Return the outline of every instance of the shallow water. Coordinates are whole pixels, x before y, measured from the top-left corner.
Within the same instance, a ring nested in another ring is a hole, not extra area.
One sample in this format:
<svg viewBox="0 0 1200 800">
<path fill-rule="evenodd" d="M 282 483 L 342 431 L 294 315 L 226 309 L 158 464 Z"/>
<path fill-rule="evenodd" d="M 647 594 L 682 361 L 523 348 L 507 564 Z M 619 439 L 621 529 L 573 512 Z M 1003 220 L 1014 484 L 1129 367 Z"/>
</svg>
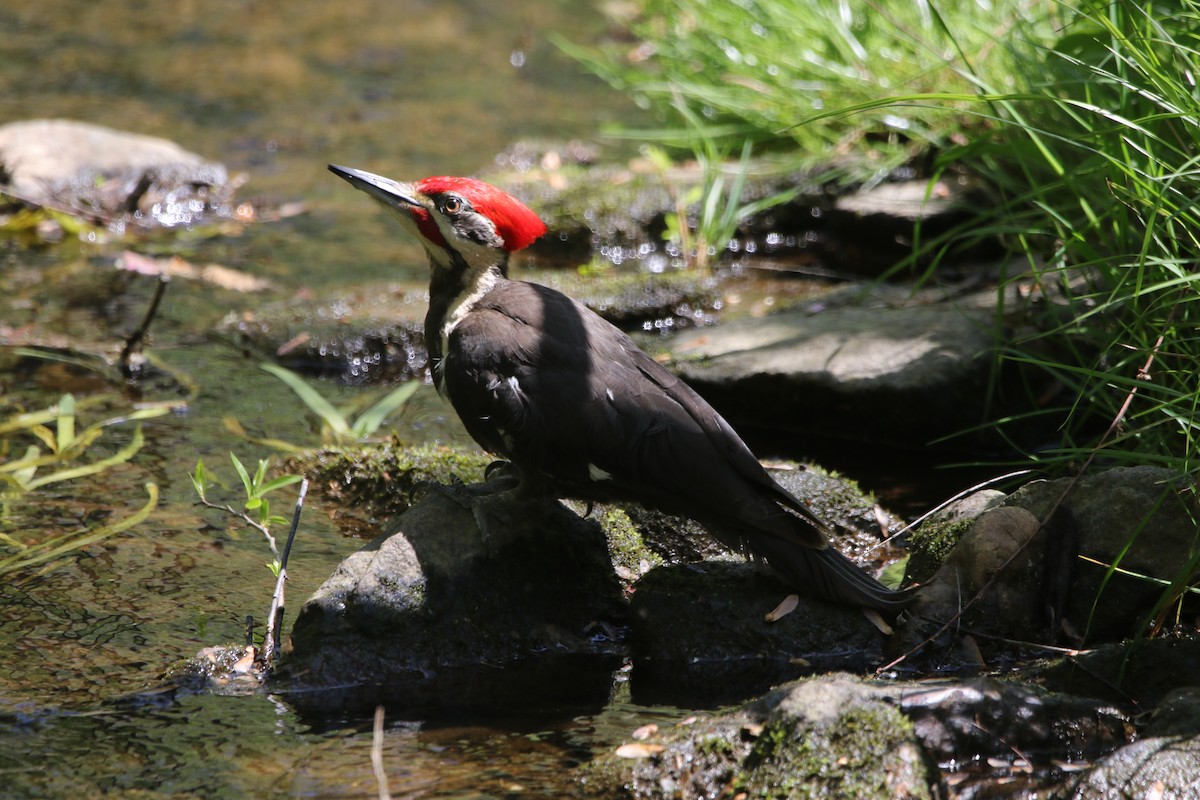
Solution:
<svg viewBox="0 0 1200 800">
<path fill-rule="evenodd" d="M 268 297 L 322 296 L 350 279 L 362 283 L 420 280 L 424 256 L 360 196 L 324 169 L 332 161 L 404 178 L 481 171 L 515 139 L 589 137 L 605 122 L 635 113 L 627 100 L 585 75 L 547 40 L 550 32 L 585 41 L 604 26 L 589 6 L 544 0 L 511 3 L 366 0 L 333 4 L 305 0 L 282 5 L 234 0 L 149 4 L 51 1 L 0 5 L 0 122 L 41 117 L 73 118 L 167 138 L 250 177 L 238 196 L 269 206 L 303 201 L 307 214 L 247 227 L 239 235 L 172 243 L 171 249 L 197 264 L 218 263 L 275 281 L 274 294 L 241 295 L 174 281 L 154 325 L 151 349 L 165 370 L 136 400 L 187 400 L 186 410 L 142 422 L 147 444 L 133 459 L 97 475 L 45 487 L 0 508 L 0 532 L 26 543 L 124 517 L 145 504 L 147 481 L 160 487 L 160 504 L 146 523 L 0 584 L 0 775 L 4 797 L 376 797 L 369 713 L 354 710 L 306 712 L 289 697 L 227 697 L 156 691 L 169 667 L 206 646 L 242 641 L 248 613 L 263 618 L 273 584 L 262 537 L 219 512 L 198 507 L 187 475 L 199 457 L 226 482 L 212 491 L 225 503 L 239 499 L 229 451 L 249 462 L 270 453 L 227 432 L 223 417 L 234 416 L 252 432 L 301 443 L 316 441 L 297 399 L 236 349 L 206 334 L 223 315 L 251 311 Z M 560 796 L 572 790 L 566 769 L 621 740 L 644 718 L 665 719 L 676 713 L 628 704 L 619 671 L 605 681 L 613 694 L 583 708 L 539 697 L 521 698 L 517 709 L 479 718 L 391 712 L 383 751 L 394 797 Z M 10 308 L 9 326 L 37 320 L 69 343 L 77 338 L 118 338 L 138 321 L 154 283 L 124 277 L 115 289 L 110 266 L 123 245 L 69 242 L 41 251 L 0 244 L 0 267 L 14 275 L 59 275 Z M 117 386 L 64 367 L 25 365 L 0 377 L 0 415 L 50 406 L 66 390 L 101 403 L 81 412 L 82 425 L 127 410 L 133 397 Z M 291 564 L 288 596 L 292 612 L 359 542 L 339 534 L 329 508 L 313 493 Z M 402 415 L 400 423 L 454 443 L 463 434 L 427 392 Z M 114 425 L 89 451 L 87 461 L 109 455 L 131 440 L 132 424 Z M 327 386 L 322 391 L 344 401 L 354 390 Z"/>
</svg>

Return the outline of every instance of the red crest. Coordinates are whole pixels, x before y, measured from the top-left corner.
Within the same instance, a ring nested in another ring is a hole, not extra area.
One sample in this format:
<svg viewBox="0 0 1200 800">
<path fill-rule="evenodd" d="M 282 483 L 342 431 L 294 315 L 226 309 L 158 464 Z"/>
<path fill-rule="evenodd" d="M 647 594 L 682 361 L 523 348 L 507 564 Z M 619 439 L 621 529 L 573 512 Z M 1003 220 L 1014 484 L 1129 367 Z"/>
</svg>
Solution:
<svg viewBox="0 0 1200 800">
<path fill-rule="evenodd" d="M 438 176 L 422 179 L 415 185 L 422 194 L 434 196 L 449 192 L 457 194 L 467 200 L 475 210 L 492 220 L 507 252 L 513 252 L 527 247 L 546 232 L 546 226 L 536 214 L 521 202 L 494 186 L 472 178 Z"/>
</svg>

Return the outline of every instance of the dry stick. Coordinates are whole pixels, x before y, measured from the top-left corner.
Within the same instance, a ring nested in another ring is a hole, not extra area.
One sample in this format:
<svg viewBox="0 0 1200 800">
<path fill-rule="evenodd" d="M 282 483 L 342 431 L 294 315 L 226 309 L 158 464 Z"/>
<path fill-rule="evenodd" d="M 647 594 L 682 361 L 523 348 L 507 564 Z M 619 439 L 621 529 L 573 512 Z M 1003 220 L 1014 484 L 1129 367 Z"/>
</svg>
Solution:
<svg viewBox="0 0 1200 800">
<path fill-rule="evenodd" d="M 379 705 L 375 710 L 371 754 L 371 760 L 378 787 L 378 797 L 382 800 L 391 800 L 386 772 L 383 763 L 384 716 L 385 709 L 383 705 Z"/>
<path fill-rule="evenodd" d="M 288 536 L 280 562 L 280 566 L 264 633 L 263 652 L 263 660 L 268 666 L 274 661 L 279 645 L 279 630 L 284 609 L 284 586 L 287 575 L 287 563 L 298 526 L 301 512 L 308 488 L 308 480 L 304 479 L 301 483 Z"/>
<path fill-rule="evenodd" d="M 170 277 L 165 273 L 159 275 L 159 279 L 149 307 L 142 321 L 125 342 L 118 361 L 123 375 L 128 378 L 133 374 L 129 363 L 134 351 L 144 338 L 156 314 Z"/>
<path fill-rule="evenodd" d="M 933 633 L 906 653 L 876 670 L 877 674 L 892 669 L 933 642 L 960 619 L 965 612 L 979 599 L 1035 538 L 1032 536 L 1010 556 L 965 604 Z M 1120 409 L 1099 441 L 1092 449 L 1088 457 L 1040 521 L 1036 533 L 1040 532 L 1061 506 L 1095 459 L 1098 453 L 1123 421 L 1139 388 L 1136 383 L 1128 392 Z M 1137 380 L 1149 380 L 1150 370 L 1165 339 L 1165 333 L 1160 333 L 1145 363 L 1137 372 Z M 1174 306 L 1165 323 L 1170 324 L 1178 307 Z"/>
</svg>

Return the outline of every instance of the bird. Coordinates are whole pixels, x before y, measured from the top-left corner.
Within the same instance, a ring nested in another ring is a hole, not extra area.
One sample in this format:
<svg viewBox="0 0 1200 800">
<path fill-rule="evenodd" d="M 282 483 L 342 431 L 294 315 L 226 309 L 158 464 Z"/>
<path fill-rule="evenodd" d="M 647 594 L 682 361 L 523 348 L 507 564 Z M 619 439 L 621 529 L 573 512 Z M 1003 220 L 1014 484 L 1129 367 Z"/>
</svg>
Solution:
<svg viewBox="0 0 1200 800">
<path fill-rule="evenodd" d="M 514 495 L 598 502 L 631 502 L 695 520 L 721 543 L 767 565 L 798 592 L 896 617 L 911 599 L 911 591 L 885 588 L 829 544 L 829 528 L 810 508 L 779 485 L 727 421 L 689 385 L 639 348 L 628 335 L 582 304 L 553 288 L 509 278 L 509 258 L 548 232 L 538 214 L 502 190 L 475 178 L 437 176 L 404 183 L 365 171 L 331 164 L 329 169 L 387 209 L 424 246 L 430 265 L 429 304 L 423 327 L 433 382 L 481 448 L 508 461 L 515 470 Z"/>
</svg>

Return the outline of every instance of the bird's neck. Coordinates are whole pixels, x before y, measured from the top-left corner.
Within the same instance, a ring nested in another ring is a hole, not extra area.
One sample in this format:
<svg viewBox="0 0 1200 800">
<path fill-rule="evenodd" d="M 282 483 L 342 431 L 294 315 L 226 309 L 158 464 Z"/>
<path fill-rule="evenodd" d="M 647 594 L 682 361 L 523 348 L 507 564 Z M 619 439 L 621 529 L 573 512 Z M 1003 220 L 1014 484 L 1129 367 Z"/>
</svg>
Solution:
<svg viewBox="0 0 1200 800">
<path fill-rule="evenodd" d="M 508 253 L 501 253 L 497 262 L 472 267 L 459 257 L 449 270 L 432 263 L 429 307 L 425 322 L 425 337 L 435 384 L 440 387 L 440 370 L 448 339 L 455 326 L 498 284 L 507 280 L 508 266 Z"/>
</svg>

